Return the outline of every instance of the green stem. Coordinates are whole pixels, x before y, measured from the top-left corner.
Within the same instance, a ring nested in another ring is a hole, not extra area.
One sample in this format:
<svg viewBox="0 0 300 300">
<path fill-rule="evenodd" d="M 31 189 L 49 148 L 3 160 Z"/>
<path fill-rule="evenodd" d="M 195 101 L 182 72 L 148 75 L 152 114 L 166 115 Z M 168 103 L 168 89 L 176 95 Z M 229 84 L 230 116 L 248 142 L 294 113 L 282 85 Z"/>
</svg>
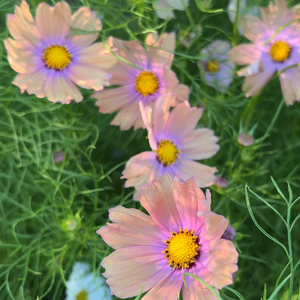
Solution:
<svg viewBox="0 0 300 300">
<path fill-rule="evenodd" d="M 243 113 L 242 114 L 241 119 L 246 119 L 245 123 L 244 124 L 244 130 L 247 131 L 248 127 L 254 111 L 254 109 L 257 103 L 259 96 L 259 95 L 256 96 L 251 98 L 246 107 Z"/>
<path fill-rule="evenodd" d="M 240 4 L 240 0 L 237 0 L 236 11 L 235 20 L 233 28 L 233 43 L 232 41 L 233 46 L 236 46 L 237 42 L 238 28 L 238 24 L 239 16 Z"/>
<path fill-rule="evenodd" d="M 291 204 L 290 201 L 287 210 L 287 228 L 288 242 L 289 254 L 291 262 L 290 265 L 290 273 L 291 271 L 290 283 L 289 296 L 288 300 L 290 300 L 292 299 L 293 291 L 294 271 L 293 256 L 292 241 L 291 230 L 290 226 L 291 208 Z"/>
</svg>

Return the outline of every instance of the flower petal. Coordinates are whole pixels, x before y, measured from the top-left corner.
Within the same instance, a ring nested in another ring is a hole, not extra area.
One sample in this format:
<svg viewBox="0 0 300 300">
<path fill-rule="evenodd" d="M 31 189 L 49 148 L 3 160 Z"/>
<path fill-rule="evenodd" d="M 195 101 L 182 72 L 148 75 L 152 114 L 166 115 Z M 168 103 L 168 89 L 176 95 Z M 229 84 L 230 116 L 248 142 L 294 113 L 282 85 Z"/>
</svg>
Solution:
<svg viewBox="0 0 300 300">
<path fill-rule="evenodd" d="M 140 190 L 140 200 L 141 204 L 147 211 L 153 220 L 160 229 L 168 235 L 170 230 L 177 231 L 182 224 L 180 214 L 177 208 L 174 200 L 173 189 L 173 180 L 171 176 L 166 172 L 164 175 L 155 179 L 151 184 L 142 186 Z"/>
<path fill-rule="evenodd" d="M 165 0 L 167 3 L 175 9 L 180 10 L 184 10 L 185 6 L 188 6 L 189 4 L 189 0 Z"/>
<path fill-rule="evenodd" d="M 296 100 L 298 103 L 300 100 L 300 88 L 299 84 L 300 76 L 300 68 L 298 67 L 294 67 L 290 69 L 285 71 L 285 72 L 280 74 L 280 80 L 282 91 L 285 101 L 288 106 L 293 104 Z"/>
<path fill-rule="evenodd" d="M 160 0 L 160 1 L 154 4 L 154 8 L 156 13 L 159 18 L 163 19 L 174 18 L 173 8 L 164 0 Z"/>
<path fill-rule="evenodd" d="M 263 45 L 263 44 L 269 36 L 267 34 L 269 31 L 267 25 L 258 18 L 254 16 L 247 15 L 243 17 L 242 25 L 242 29 L 246 38 L 251 41 L 258 45 Z"/>
<path fill-rule="evenodd" d="M 106 270 L 103 275 L 105 276 L 113 294 L 120 298 L 127 298 L 135 296 L 139 294 L 144 283 L 143 292 L 147 291 L 154 286 L 170 273 L 172 269 L 169 267 L 167 259 L 163 257 L 158 248 L 146 246 L 135 246 L 117 250 L 102 260 L 102 265 Z"/>
<path fill-rule="evenodd" d="M 216 143 L 220 140 L 215 136 L 213 131 L 205 128 L 200 128 L 202 129 L 197 129 L 193 131 L 187 136 L 182 140 L 182 144 L 181 149 L 182 154 L 189 159 L 193 159 L 197 160 L 210 158 L 216 154 L 220 148 Z"/>
<path fill-rule="evenodd" d="M 139 210 L 135 209 L 128 209 L 121 206 L 114 207 L 116 208 L 109 209 L 109 216 L 110 220 L 114 222 L 113 224 L 109 223 L 104 227 L 100 228 L 97 232 L 110 247 L 117 249 L 134 246 L 147 246 L 161 248 L 161 250 L 157 250 L 161 252 L 166 248 L 165 243 L 161 240 L 165 238 L 152 220 L 150 216 L 147 215 Z"/>
<path fill-rule="evenodd" d="M 48 43 L 48 45 L 59 44 L 63 42 L 65 38 L 70 32 L 71 18 L 71 10 L 67 2 L 60 2 L 55 5 L 55 7 L 51 7 L 44 3 L 39 4 L 36 11 L 36 23 L 42 39 Z"/>
<path fill-rule="evenodd" d="M 177 167 L 183 180 L 186 180 L 192 177 L 194 177 L 199 187 L 206 187 L 211 185 L 214 184 L 216 168 L 207 166 L 194 161 L 185 159 L 180 159 L 178 163 Z"/>
<path fill-rule="evenodd" d="M 250 44 L 241 44 L 231 49 L 228 53 L 230 60 L 238 65 L 242 65 L 251 64 L 255 62 L 256 61 L 260 60 L 262 54 L 262 50 L 258 46 Z"/>
</svg>

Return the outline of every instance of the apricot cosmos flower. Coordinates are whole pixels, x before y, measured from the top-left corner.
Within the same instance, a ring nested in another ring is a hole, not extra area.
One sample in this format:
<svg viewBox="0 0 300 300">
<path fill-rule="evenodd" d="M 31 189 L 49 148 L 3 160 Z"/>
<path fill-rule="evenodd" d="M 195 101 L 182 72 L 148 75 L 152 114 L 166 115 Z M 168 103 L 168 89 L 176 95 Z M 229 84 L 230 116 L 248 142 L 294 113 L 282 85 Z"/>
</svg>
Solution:
<svg viewBox="0 0 300 300">
<path fill-rule="evenodd" d="M 133 199 L 138 200 L 139 187 L 143 184 L 151 183 L 156 176 L 160 176 L 166 172 L 173 176 L 180 174 L 181 178 L 185 180 L 193 176 L 200 187 L 204 187 L 214 184 L 216 168 L 207 166 L 199 163 L 193 160 L 207 159 L 211 157 L 219 150 L 218 139 L 212 130 L 205 128 L 201 128 L 195 129 L 202 114 L 202 109 L 194 108 L 190 108 L 189 103 L 186 101 L 178 105 L 169 113 L 170 103 L 173 99 L 169 93 L 157 100 L 156 104 L 153 110 L 149 107 L 144 107 L 141 102 L 141 110 L 145 125 L 148 131 L 148 139 L 153 152 L 143 152 L 129 159 L 123 172 L 123 178 L 126 178 L 125 187 L 136 187 L 136 192 Z"/>
<path fill-rule="evenodd" d="M 141 186 L 141 204 L 149 214 L 148 215 L 136 209 L 118 206 L 109 210 L 109 217 L 112 222 L 101 228 L 97 232 L 109 246 L 116 250 L 102 261 L 102 265 L 106 270 L 104 274 L 111 289 L 111 293 L 120 298 L 128 298 L 138 295 L 144 283 L 143 292 L 148 291 L 141 300 L 163 299 L 168 300 L 177 300 L 181 290 L 184 300 L 200 299 L 205 300 L 213 300 L 217 299 L 213 292 L 202 283 L 192 277 L 186 276 L 188 291 L 183 282 L 183 274 L 187 272 L 195 275 L 214 288 L 216 292 L 223 287 L 233 282 L 232 275 L 237 269 L 238 254 L 232 242 L 221 238 L 227 228 L 228 220 L 221 216 L 211 212 L 211 198 L 210 193 L 207 189 L 206 197 L 198 187 L 196 182 L 192 177 L 182 184 L 177 177 L 173 179 L 169 174 L 165 174 L 148 185 Z"/>
<path fill-rule="evenodd" d="M 4 42 L 7 50 L 8 61 L 13 69 L 19 73 L 12 83 L 16 85 L 23 91 L 27 90 L 28 94 L 34 94 L 39 98 L 47 97 L 52 102 L 68 103 L 73 99 L 78 102 L 84 99 L 75 84 L 83 88 L 101 90 L 104 86 L 108 86 L 111 75 L 106 70 L 115 64 L 117 60 L 102 43 L 91 44 L 99 37 L 97 31 L 101 30 L 101 23 L 95 12 L 91 12 L 87 7 L 81 8 L 72 15 L 69 5 L 65 2 L 56 3 L 55 7 L 50 7 L 45 3 L 38 4 L 35 19 L 31 15 L 28 5 L 24 0 L 21 5 L 15 7 L 15 14 L 7 16 L 7 24 L 9 31 L 13 38 L 9 38 Z"/>
<path fill-rule="evenodd" d="M 121 130 L 127 130 L 133 126 L 136 129 L 144 126 L 139 107 L 139 103 L 141 100 L 145 106 L 153 106 L 156 100 L 162 95 L 167 92 L 171 92 L 173 96 L 172 107 L 183 101 L 188 99 L 189 89 L 187 86 L 179 84 L 175 74 L 170 69 L 173 60 L 175 45 L 175 33 L 163 34 L 160 38 L 155 34 L 148 34 L 146 40 L 146 48 L 136 41 L 126 42 L 113 38 L 113 46 L 118 49 L 118 55 L 127 62 L 121 60 L 109 71 L 114 75 L 110 82 L 113 85 L 119 85 L 119 87 L 94 93 L 92 97 L 97 99 L 96 105 L 100 108 L 100 113 L 110 113 L 119 111 L 111 123 L 113 125 L 120 125 Z"/>
<path fill-rule="evenodd" d="M 297 10 L 288 8 L 286 1 L 282 0 L 281 1 L 270 3 L 268 8 L 260 8 L 261 12 L 262 20 L 252 16 L 245 16 L 243 20 L 243 28 L 244 34 L 253 44 L 242 44 L 232 49 L 228 52 L 231 61 L 239 65 L 249 65 L 238 72 L 239 75 L 247 77 L 243 86 L 243 90 L 247 92 L 247 97 L 256 95 L 268 82 L 275 72 L 278 72 L 283 95 L 287 105 L 291 105 L 295 101 L 300 101 L 300 87 L 299 83 L 300 73 L 300 66 L 294 66 L 300 63 L 300 42 L 299 38 L 300 24 L 292 21 L 300 18 L 300 14 Z"/>
</svg>

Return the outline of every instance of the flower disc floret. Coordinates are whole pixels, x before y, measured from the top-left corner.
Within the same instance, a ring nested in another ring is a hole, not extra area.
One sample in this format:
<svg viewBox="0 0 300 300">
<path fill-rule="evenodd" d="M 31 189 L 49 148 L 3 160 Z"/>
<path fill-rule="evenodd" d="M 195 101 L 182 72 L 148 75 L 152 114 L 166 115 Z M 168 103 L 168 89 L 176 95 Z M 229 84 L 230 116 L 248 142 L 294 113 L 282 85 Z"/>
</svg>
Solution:
<svg viewBox="0 0 300 300">
<path fill-rule="evenodd" d="M 136 78 L 135 86 L 138 93 L 144 96 L 150 96 L 154 94 L 158 91 L 159 87 L 159 81 L 157 77 L 153 72 L 147 71 L 142 71 Z"/>
<path fill-rule="evenodd" d="M 220 65 L 219 67 L 219 63 L 215 60 L 211 60 L 213 61 L 208 61 L 206 65 L 206 68 L 208 72 L 210 72 L 214 73 L 218 71 L 219 71 Z"/>
<path fill-rule="evenodd" d="M 88 300 L 88 295 L 85 290 L 83 290 L 76 295 L 76 300 Z"/>
<path fill-rule="evenodd" d="M 273 61 L 278 62 L 283 62 L 287 60 L 290 55 L 291 49 L 290 45 L 287 43 L 283 41 L 276 41 L 271 45 L 270 52 L 269 52 L 271 57 Z"/>
<path fill-rule="evenodd" d="M 66 47 L 59 45 L 51 45 L 45 49 L 43 56 L 43 59 L 45 63 L 47 68 L 51 69 L 60 70 L 60 71 L 66 68 L 70 64 L 72 59 L 72 55 L 69 52 Z"/>
<path fill-rule="evenodd" d="M 200 247 L 197 242 L 197 238 L 194 234 L 192 229 L 191 231 L 188 230 L 183 230 L 179 227 L 179 233 L 174 232 L 170 231 L 171 237 L 166 241 L 164 241 L 168 246 L 163 252 L 168 260 L 170 266 L 177 269 L 184 268 L 189 268 L 191 264 L 195 262 L 195 257 L 199 255 L 198 251 Z"/>
<path fill-rule="evenodd" d="M 180 152 L 174 144 L 174 143 L 169 140 L 162 140 L 158 145 L 157 153 L 158 157 L 158 160 L 166 166 L 170 166 L 171 165 L 176 161 Z"/>
</svg>

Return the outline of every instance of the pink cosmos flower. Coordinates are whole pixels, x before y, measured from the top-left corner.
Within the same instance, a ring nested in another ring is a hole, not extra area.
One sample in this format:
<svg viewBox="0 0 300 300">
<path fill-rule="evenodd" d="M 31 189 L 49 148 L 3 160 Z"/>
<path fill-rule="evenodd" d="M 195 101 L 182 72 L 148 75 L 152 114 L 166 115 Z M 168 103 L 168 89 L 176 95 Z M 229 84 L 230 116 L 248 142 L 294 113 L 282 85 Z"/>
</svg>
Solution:
<svg viewBox="0 0 300 300">
<path fill-rule="evenodd" d="M 173 176 L 180 174 L 181 178 L 185 180 L 193 176 L 200 187 L 204 187 L 214 184 L 216 168 L 207 166 L 199 163 L 193 160 L 207 159 L 211 157 L 220 149 L 217 144 L 218 140 L 213 131 L 205 128 L 195 129 L 202 114 L 202 109 L 190 108 L 189 103 L 186 101 L 178 105 L 169 113 L 169 109 L 172 98 L 168 93 L 157 100 L 154 110 L 148 107 L 144 108 L 141 103 L 141 110 L 146 128 L 147 128 L 149 141 L 152 152 L 143 152 L 129 159 L 123 172 L 123 178 L 126 178 L 125 187 L 136 187 L 136 192 L 133 199 L 138 200 L 139 187 L 143 184 L 151 183 L 156 176 L 160 176 L 166 172 Z"/>
<path fill-rule="evenodd" d="M 163 34 L 160 38 L 155 34 L 149 34 L 146 39 L 146 50 L 141 44 L 136 41 L 125 42 L 114 38 L 112 43 L 118 50 L 118 55 L 134 66 L 120 60 L 110 71 L 114 75 L 110 82 L 111 84 L 121 86 L 114 89 L 108 89 L 94 94 L 91 96 L 97 99 L 96 105 L 99 106 L 101 113 L 110 113 L 119 111 L 111 123 L 113 125 L 120 125 L 121 130 L 127 130 L 133 126 L 136 129 L 144 126 L 139 108 L 139 103 L 141 100 L 145 106 L 153 106 L 154 102 L 162 95 L 167 92 L 172 92 L 173 96 L 172 107 L 184 100 L 188 99 L 189 87 L 179 84 L 175 74 L 170 69 L 173 59 L 173 54 L 175 47 L 175 33 L 170 34 Z"/>
<path fill-rule="evenodd" d="M 101 30 L 101 23 L 95 12 L 91 12 L 87 7 L 80 8 L 73 16 L 69 6 L 66 2 L 57 3 L 53 8 L 44 3 L 38 4 L 35 20 L 31 15 L 28 5 L 24 0 L 20 6 L 15 6 L 15 14 L 7 16 L 7 26 L 13 38 L 8 38 L 5 43 L 9 63 L 14 70 L 19 73 L 12 83 L 21 88 L 22 94 L 26 89 L 29 94 L 34 94 L 39 98 L 47 97 L 50 101 L 55 102 L 69 103 L 73 98 L 77 103 L 84 99 L 75 84 L 83 88 L 101 90 L 104 86 L 108 86 L 111 76 L 106 70 L 115 64 L 117 60 L 102 43 L 91 44 L 99 37 L 97 31 Z M 82 31 L 77 34 L 74 30 Z"/>
<path fill-rule="evenodd" d="M 296 10 L 290 10 L 284 0 L 273 3 L 271 2 L 268 8 L 261 8 L 262 20 L 252 16 L 245 16 L 243 22 L 243 28 L 244 34 L 253 44 L 242 44 L 230 50 L 229 54 L 231 61 L 239 65 L 249 65 L 241 70 L 238 74 L 247 77 L 243 86 L 243 90 L 247 92 L 246 97 L 256 95 L 266 84 L 275 72 L 281 72 L 279 77 L 283 94 L 287 105 L 291 105 L 295 101 L 300 101 L 300 87 L 299 83 L 300 75 L 300 67 L 293 67 L 287 70 L 283 71 L 284 69 L 300 62 L 300 41 L 299 39 L 300 25 L 295 22 L 287 26 L 283 26 L 292 20 L 299 19 L 300 15 Z"/>
<path fill-rule="evenodd" d="M 106 270 L 104 274 L 111 289 L 111 293 L 120 298 L 126 298 L 138 295 L 144 283 L 144 292 L 149 291 L 141 300 L 177 300 L 181 290 L 184 300 L 214 300 L 218 298 L 203 284 L 190 276 L 186 276 L 188 291 L 183 283 L 182 273 L 188 272 L 197 276 L 217 290 L 233 282 L 232 275 L 237 269 L 238 254 L 232 242 L 221 238 L 227 227 L 229 221 L 222 216 L 212 213 L 210 209 L 211 203 L 210 193 L 207 189 L 206 197 L 198 187 L 196 181 L 192 178 L 181 184 L 177 177 L 173 180 L 169 174 L 165 174 L 148 185 L 141 187 L 141 204 L 150 215 L 143 214 L 140 210 L 118 206 L 109 210 L 109 217 L 112 222 L 101 228 L 97 232 L 109 246 L 116 250 L 102 261 L 102 265 Z"/>
</svg>

